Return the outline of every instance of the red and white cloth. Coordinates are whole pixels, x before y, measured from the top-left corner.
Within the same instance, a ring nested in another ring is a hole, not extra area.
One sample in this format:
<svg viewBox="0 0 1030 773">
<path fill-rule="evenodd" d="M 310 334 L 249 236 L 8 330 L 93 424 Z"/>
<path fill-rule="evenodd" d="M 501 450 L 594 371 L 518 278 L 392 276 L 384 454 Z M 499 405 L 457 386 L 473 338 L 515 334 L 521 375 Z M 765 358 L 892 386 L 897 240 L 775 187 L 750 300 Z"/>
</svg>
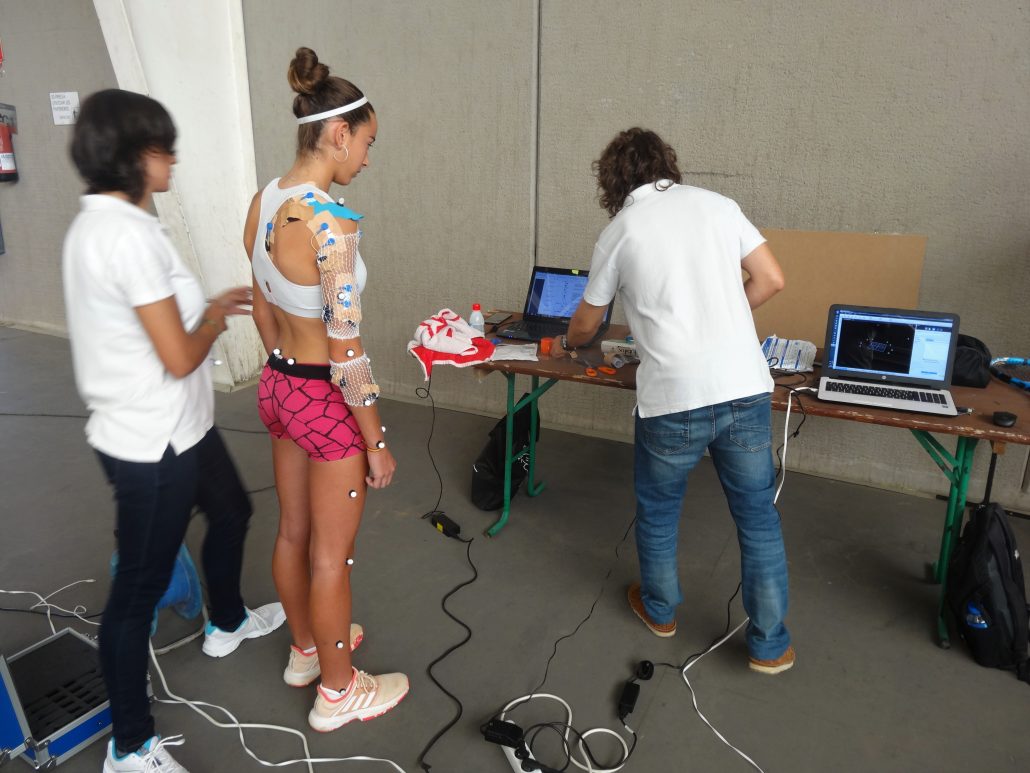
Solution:
<svg viewBox="0 0 1030 773">
<path fill-rule="evenodd" d="M 414 356 L 421 366 L 426 380 L 430 378 L 433 364 L 445 364 L 457 367 L 465 367 L 490 360 L 496 347 L 451 309 L 441 309 L 439 312 L 420 323 L 407 347 L 408 352 Z"/>
</svg>

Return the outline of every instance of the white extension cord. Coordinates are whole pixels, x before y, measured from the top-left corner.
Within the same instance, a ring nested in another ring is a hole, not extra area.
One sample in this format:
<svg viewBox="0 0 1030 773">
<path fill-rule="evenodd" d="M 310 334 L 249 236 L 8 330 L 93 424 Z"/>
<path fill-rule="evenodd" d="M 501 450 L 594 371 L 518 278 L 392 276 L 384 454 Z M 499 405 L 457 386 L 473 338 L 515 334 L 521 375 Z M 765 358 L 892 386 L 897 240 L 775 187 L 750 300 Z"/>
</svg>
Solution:
<svg viewBox="0 0 1030 773">
<path fill-rule="evenodd" d="M 688 662 L 682 670 L 681 676 L 691 694 L 693 707 L 695 711 L 702 720 L 723 743 L 733 750 L 760 773 L 764 773 L 761 767 L 742 751 L 727 740 L 723 734 L 706 718 L 699 708 L 696 695 L 685 673 L 705 656 L 720 646 L 733 636 L 747 624 L 750 618 L 746 618 L 739 625 L 702 653 Z"/>
<path fill-rule="evenodd" d="M 565 732 L 562 736 L 563 745 L 568 758 L 576 767 L 589 773 L 614 773 L 622 769 L 629 754 L 629 748 L 621 735 L 607 728 L 592 728 L 579 735 L 577 746 L 579 752 L 582 756 L 585 764 L 581 763 L 573 756 L 569 738 L 572 727 L 572 711 L 570 705 L 559 697 L 552 694 L 535 693 L 517 698 L 508 703 L 497 717 L 504 722 L 507 712 L 518 706 L 538 698 L 550 699 L 561 704 L 566 710 Z M 615 737 L 623 748 L 623 760 L 618 766 L 610 768 L 594 768 L 591 764 L 591 759 L 584 746 L 584 740 L 591 735 L 606 734 Z M 503 753 L 516 773 L 523 773 L 520 760 L 516 757 L 514 749 L 502 745 Z M 624 724 L 627 731 L 634 735 L 636 734 L 629 726 Z M 527 760 L 536 761 L 531 752 Z"/>
<path fill-rule="evenodd" d="M 202 701 L 193 701 L 174 694 L 169 687 L 165 676 L 157 660 L 157 655 L 166 653 L 195 639 L 203 633 L 202 629 L 155 651 L 151 641 L 149 648 L 152 661 L 168 699 L 156 698 L 159 703 L 184 705 L 196 712 L 216 727 L 224 729 L 237 729 L 241 745 L 249 756 L 264 767 L 281 767 L 306 763 L 309 773 L 313 771 L 312 764 L 318 764 L 353 761 L 380 762 L 389 765 L 399 773 L 407 773 L 395 762 L 388 759 L 365 756 L 358 756 L 326 758 L 312 758 L 304 733 L 292 728 L 259 723 L 240 723 L 232 713 L 224 707 Z M 280 762 L 271 762 L 261 759 L 246 745 L 243 729 L 260 729 L 288 733 L 300 737 L 304 751 L 304 757 Z M 70 610 L 52 603 L 48 600 L 66 589 L 82 583 L 94 583 L 94 579 L 82 579 L 64 586 L 44 596 L 33 591 L 9 591 L 0 589 L 0 593 L 11 595 L 28 595 L 39 599 L 30 609 L 44 607 L 52 633 L 57 634 L 51 616 L 51 610 L 72 615 L 87 624 L 95 626 L 101 625 L 84 617 L 87 608 L 78 604 Z M 230 719 L 227 723 L 220 722 L 203 710 L 201 706 L 221 711 Z"/>
</svg>

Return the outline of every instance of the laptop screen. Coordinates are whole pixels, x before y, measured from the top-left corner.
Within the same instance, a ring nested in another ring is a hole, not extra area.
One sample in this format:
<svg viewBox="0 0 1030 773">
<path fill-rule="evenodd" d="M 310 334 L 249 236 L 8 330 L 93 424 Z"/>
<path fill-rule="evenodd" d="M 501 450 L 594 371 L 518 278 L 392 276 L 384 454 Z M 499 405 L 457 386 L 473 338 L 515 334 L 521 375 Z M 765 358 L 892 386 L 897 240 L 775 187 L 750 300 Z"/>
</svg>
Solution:
<svg viewBox="0 0 1030 773">
<path fill-rule="evenodd" d="M 942 388 L 949 386 L 958 334 L 958 318 L 955 314 L 837 305 L 830 308 L 826 339 L 824 373 L 834 377 L 913 384 Z"/>
<path fill-rule="evenodd" d="M 534 267 L 524 313 L 526 317 L 540 317 L 557 321 L 566 321 L 573 315 L 581 300 L 588 281 L 588 271 L 575 269 L 563 269 L 540 267 Z"/>
</svg>

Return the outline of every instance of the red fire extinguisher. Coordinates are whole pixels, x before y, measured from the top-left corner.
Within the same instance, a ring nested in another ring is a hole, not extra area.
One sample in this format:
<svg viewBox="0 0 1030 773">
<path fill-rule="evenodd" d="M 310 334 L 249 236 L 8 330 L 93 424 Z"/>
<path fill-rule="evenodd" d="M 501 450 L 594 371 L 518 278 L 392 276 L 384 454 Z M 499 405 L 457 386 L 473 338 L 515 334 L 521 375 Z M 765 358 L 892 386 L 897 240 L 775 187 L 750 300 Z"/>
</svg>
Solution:
<svg viewBox="0 0 1030 773">
<path fill-rule="evenodd" d="M 12 141 L 12 136 L 10 126 L 0 121 L 0 182 L 16 182 L 19 178 L 17 169 Z"/>
</svg>

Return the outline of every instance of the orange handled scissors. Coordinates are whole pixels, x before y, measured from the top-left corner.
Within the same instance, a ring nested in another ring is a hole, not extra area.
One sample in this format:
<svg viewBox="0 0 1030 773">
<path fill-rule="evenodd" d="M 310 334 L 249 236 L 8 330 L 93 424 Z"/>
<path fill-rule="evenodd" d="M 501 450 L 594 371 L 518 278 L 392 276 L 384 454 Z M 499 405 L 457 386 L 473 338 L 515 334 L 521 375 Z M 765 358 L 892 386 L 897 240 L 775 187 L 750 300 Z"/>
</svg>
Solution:
<svg viewBox="0 0 1030 773">
<path fill-rule="evenodd" d="M 597 377 L 599 373 L 610 375 L 616 375 L 616 369 L 610 366 L 597 364 L 577 352 L 575 358 L 585 369 L 585 374 L 589 377 Z"/>
</svg>

